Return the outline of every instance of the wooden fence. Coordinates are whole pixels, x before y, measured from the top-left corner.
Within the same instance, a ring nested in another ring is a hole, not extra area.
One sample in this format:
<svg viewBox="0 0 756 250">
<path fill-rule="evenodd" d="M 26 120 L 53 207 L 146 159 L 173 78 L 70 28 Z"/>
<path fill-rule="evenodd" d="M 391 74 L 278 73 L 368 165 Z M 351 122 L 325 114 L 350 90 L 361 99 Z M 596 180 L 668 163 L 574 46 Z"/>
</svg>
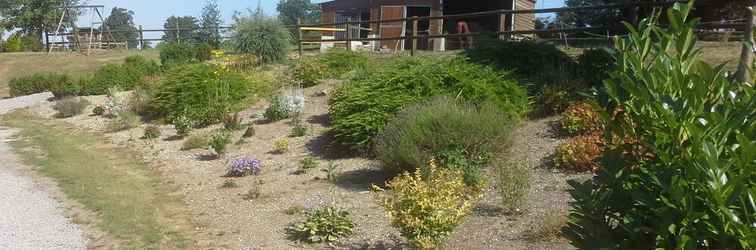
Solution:
<svg viewBox="0 0 756 250">
<path fill-rule="evenodd" d="M 418 49 L 418 41 L 424 39 L 441 38 L 445 39 L 488 36 L 501 39 L 518 35 L 550 35 L 557 34 L 562 38 L 550 40 L 568 40 L 566 34 L 583 32 L 597 34 L 604 40 L 611 40 L 610 35 L 601 35 L 608 33 L 611 27 L 567 27 L 539 30 L 499 30 L 495 32 L 471 33 L 454 33 L 418 35 L 418 23 L 422 20 L 441 20 L 460 19 L 489 16 L 499 16 L 523 14 L 542 14 L 549 13 L 582 12 L 593 10 L 612 9 L 622 9 L 634 7 L 646 7 L 661 8 L 668 7 L 677 2 L 684 1 L 664 1 L 662 2 L 643 2 L 627 4 L 618 4 L 595 6 L 564 8 L 530 9 L 514 10 L 496 10 L 452 15 L 413 17 L 395 19 L 360 21 L 352 21 L 328 23 L 302 24 L 301 19 L 296 28 L 298 51 L 301 57 L 303 53 L 303 44 L 335 43 L 347 43 L 346 50 L 352 50 L 351 42 L 394 41 L 411 41 L 410 55 L 415 55 Z M 346 32 L 345 38 L 338 39 L 306 38 L 302 32 L 309 31 L 318 31 L 318 27 L 323 31 L 328 31 L 362 29 L 362 24 L 372 24 L 397 23 L 400 22 L 411 23 L 411 32 L 407 32 L 408 35 L 393 37 L 354 38 L 351 32 Z M 731 22 L 729 23 L 705 23 L 700 26 L 700 32 L 714 32 L 719 29 L 740 29 L 745 27 L 745 22 Z M 589 40 L 598 38 L 578 37 L 570 40 Z M 632 23 L 632 20 L 625 20 Z"/>
</svg>

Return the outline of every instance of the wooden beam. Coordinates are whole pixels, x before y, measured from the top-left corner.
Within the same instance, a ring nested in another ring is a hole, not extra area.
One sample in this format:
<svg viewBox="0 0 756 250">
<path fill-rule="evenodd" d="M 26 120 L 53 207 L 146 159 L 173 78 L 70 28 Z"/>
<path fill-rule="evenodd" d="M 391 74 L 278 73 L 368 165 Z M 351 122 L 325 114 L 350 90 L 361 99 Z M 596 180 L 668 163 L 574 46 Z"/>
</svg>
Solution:
<svg viewBox="0 0 756 250">
<path fill-rule="evenodd" d="M 752 71 L 754 56 L 754 43 L 753 30 L 756 25 L 756 19 L 754 16 L 756 15 L 756 11 L 754 7 L 748 7 L 750 15 L 748 15 L 748 20 L 746 24 L 744 36 L 744 40 L 741 53 L 740 63 L 737 71 L 735 76 L 737 81 L 744 83 L 751 83 L 752 77 L 751 75 Z"/>
<path fill-rule="evenodd" d="M 340 28 L 331 28 L 313 27 L 301 27 L 299 28 L 303 31 L 329 31 L 338 32 L 342 32 L 346 31 L 346 29 Z"/>
</svg>

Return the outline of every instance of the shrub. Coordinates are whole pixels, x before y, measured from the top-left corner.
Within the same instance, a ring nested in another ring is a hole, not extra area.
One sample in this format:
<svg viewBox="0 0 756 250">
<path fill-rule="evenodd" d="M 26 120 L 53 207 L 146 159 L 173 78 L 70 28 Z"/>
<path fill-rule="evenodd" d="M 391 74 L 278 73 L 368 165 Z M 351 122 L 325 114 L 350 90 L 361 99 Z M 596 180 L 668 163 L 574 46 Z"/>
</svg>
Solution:
<svg viewBox="0 0 756 250">
<path fill-rule="evenodd" d="M 296 172 L 301 173 L 305 173 L 312 169 L 314 169 L 318 167 L 319 166 L 319 162 L 314 158 L 308 156 L 301 160 L 300 163 L 299 170 Z"/>
<path fill-rule="evenodd" d="M 321 55 L 322 60 L 327 66 L 329 76 L 333 78 L 339 78 L 350 71 L 363 70 L 368 67 L 369 59 L 367 55 L 363 53 L 333 49 L 335 50 L 330 50 L 326 53 Z"/>
<path fill-rule="evenodd" d="M 92 78 L 82 85 L 82 94 L 87 95 L 99 95 L 106 94 L 108 89 L 116 86 L 124 90 L 132 90 L 136 86 L 143 84 L 147 76 L 155 75 L 159 73 L 159 68 L 156 62 L 148 60 L 140 56 L 131 56 L 126 58 L 123 64 L 108 64 L 97 70 Z"/>
<path fill-rule="evenodd" d="M 598 88 L 603 87 L 603 81 L 609 78 L 609 74 L 616 66 L 615 58 L 605 49 L 585 50 L 582 55 L 577 59 L 578 63 L 578 72 L 585 83 L 589 86 L 598 87 Z"/>
<path fill-rule="evenodd" d="M 325 168 L 321 170 L 326 173 L 326 179 L 331 182 L 335 183 L 338 181 L 340 173 L 339 166 L 340 165 L 333 163 L 331 163 Z"/>
<path fill-rule="evenodd" d="M 506 162 L 506 163 L 498 165 L 496 170 L 497 190 L 501 198 L 502 205 L 508 212 L 516 212 L 526 201 L 526 197 L 530 188 L 530 167 L 523 162 Z"/>
<path fill-rule="evenodd" d="M 224 181 L 224 182 L 221 186 L 221 188 L 225 188 L 227 189 L 234 188 L 238 188 L 239 186 L 235 181 L 231 179 L 228 179 Z"/>
<path fill-rule="evenodd" d="M 544 85 L 569 83 L 575 74 L 576 63 L 568 55 L 558 48 L 552 45 L 530 41 L 498 41 L 485 43 L 476 46 L 476 48 L 465 51 L 464 55 L 469 58 L 474 62 L 488 65 L 492 65 L 501 70 L 512 71 L 518 76 L 525 80 L 535 82 L 535 86 L 532 90 L 537 91 Z"/>
<path fill-rule="evenodd" d="M 237 73 L 225 71 L 209 65 L 201 64 L 191 64 L 177 67 L 169 71 L 155 91 L 152 103 L 152 108 L 158 116 L 175 117 L 183 115 L 197 125 L 204 126 L 219 122 L 227 113 L 242 111 L 251 95 L 247 83 L 243 77 Z"/>
<path fill-rule="evenodd" d="M 571 138 L 558 146 L 555 151 L 554 162 L 556 167 L 563 170 L 579 172 L 594 171 L 599 170 L 599 159 L 602 155 L 604 151 L 604 147 L 605 143 L 600 134 L 595 133 Z"/>
<path fill-rule="evenodd" d="M 225 154 L 227 146 L 227 145 L 231 143 L 231 137 L 232 135 L 230 131 L 223 129 L 215 133 L 210 139 L 209 144 L 210 148 L 214 151 L 217 156 L 221 156 Z"/>
<path fill-rule="evenodd" d="M 233 47 L 236 52 L 256 55 L 263 64 L 271 63 L 280 61 L 286 58 L 289 49 L 291 37 L 289 32 L 283 24 L 275 18 L 265 16 L 261 14 L 254 14 L 250 13 L 250 15 L 236 18 L 233 27 L 233 38 L 231 41 Z"/>
<path fill-rule="evenodd" d="M 376 200 L 386 211 L 391 219 L 391 225 L 399 230 L 413 248 L 418 249 L 437 249 L 452 232 L 472 210 L 476 201 L 482 196 L 479 189 L 465 185 L 462 172 L 453 170 L 439 169 L 432 161 L 426 171 L 417 170 L 413 174 L 406 172 L 387 183 L 392 192 L 388 195 L 381 195 L 376 192 Z M 376 190 L 382 190 L 376 186 L 372 187 Z"/>
<path fill-rule="evenodd" d="M 622 148 L 608 148 L 601 161 L 601 167 L 593 180 L 582 182 L 571 181 L 573 202 L 570 222 L 565 230 L 566 236 L 576 248 L 607 249 L 756 249 L 754 230 L 756 207 L 752 199 L 756 196 L 756 177 L 754 173 L 756 150 L 756 117 L 754 113 L 756 89 L 747 83 L 729 81 L 721 66 L 713 67 L 703 62 L 695 34 L 697 19 L 687 19 L 693 3 L 677 4 L 668 11 L 668 20 L 662 29 L 655 18 L 642 21 L 637 28 L 631 27 L 627 39 L 616 38 L 617 60 L 623 62 L 606 83 L 609 112 L 620 111 L 626 115 L 628 122 L 618 119 L 607 134 L 628 136 L 647 148 L 654 157 L 639 162 L 627 156 Z"/>
<path fill-rule="evenodd" d="M 53 106 L 53 109 L 57 111 L 56 117 L 61 118 L 67 118 L 75 116 L 83 113 L 83 111 L 86 107 L 90 105 L 90 102 L 85 99 L 81 98 L 66 98 L 56 102 Z"/>
<path fill-rule="evenodd" d="M 576 92 L 575 88 L 568 85 L 563 85 L 552 85 L 544 86 L 536 96 L 536 100 L 535 101 L 542 116 L 543 115 L 548 115 L 561 114 L 567 109 L 569 105 L 579 100 L 580 99 Z"/>
<path fill-rule="evenodd" d="M 601 115 L 601 109 L 597 103 L 589 101 L 584 101 L 571 104 L 562 115 L 559 121 L 561 129 L 566 133 L 570 135 L 582 135 L 600 132 L 604 130 L 606 122 Z"/>
<path fill-rule="evenodd" d="M 230 131 L 238 130 L 242 129 L 242 118 L 240 118 L 238 111 L 237 113 L 231 114 L 226 114 L 223 119 L 224 127 L 226 129 Z"/>
<path fill-rule="evenodd" d="M 306 135 L 308 130 L 305 126 L 305 124 L 302 120 L 302 114 L 298 112 L 294 116 L 291 122 L 292 127 L 292 131 L 291 136 L 296 137 L 301 137 Z"/>
<path fill-rule="evenodd" d="M 103 116 L 105 113 L 105 109 L 102 105 L 98 105 L 94 107 L 92 113 L 93 111 L 93 115 L 99 116 Z"/>
<path fill-rule="evenodd" d="M 271 98 L 269 106 L 264 113 L 263 116 L 270 121 L 277 121 L 285 119 L 291 117 L 292 109 L 287 101 L 282 95 L 276 95 Z"/>
<path fill-rule="evenodd" d="M 307 219 L 301 223 L 297 223 L 289 227 L 287 231 L 292 238 L 305 241 L 310 243 L 333 242 L 341 238 L 351 235 L 355 226 L 348 211 L 344 209 L 332 206 L 324 206 L 326 207 L 316 208 L 306 212 Z"/>
<path fill-rule="evenodd" d="M 507 113 L 496 106 L 486 103 L 479 107 L 466 103 L 461 103 L 445 97 L 439 97 L 429 101 L 413 105 L 400 112 L 386 127 L 383 133 L 378 137 L 376 145 L 377 158 L 383 162 L 385 167 L 395 172 L 412 171 L 419 166 L 426 166 L 428 161 L 432 159 L 437 159 L 440 167 L 458 169 L 464 171 L 466 184 L 481 184 L 481 170 L 488 165 L 491 157 L 502 151 L 512 130 L 516 126 L 518 117 L 516 113 Z"/>
<path fill-rule="evenodd" d="M 8 39 L 5 45 L 5 52 L 22 52 L 23 50 L 23 42 L 20 36 L 16 35 L 11 35 Z"/>
<path fill-rule="evenodd" d="M 229 164 L 225 177 L 242 177 L 252 175 L 257 175 L 262 171 L 261 161 L 252 157 L 241 157 L 232 160 Z"/>
<path fill-rule="evenodd" d="M 193 127 L 193 122 L 187 117 L 183 115 L 179 115 L 171 119 L 171 121 L 175 128 L 178 136 L 183 137 L 189 134 L 191 131 Z"/>
<path fill-rule="evenodd" d="M 66 74 L 50 73 L 36 73 L 31 75 L 12 79 L 9 82 L 10 95 L 14 97 L 28 95 L 50 91 L 57 98 L 76 96 L 80 93 L 81 87 L 78 81 Z"/>
<path fill-rule="evenodd" d="M 126 130 L 138 127 L 141 123 L 141 119 L 136 113 L 128 111 L 121 111 L 116 114 L 116 118 L 107 125 L 107 132 L 117 132 Z"/>
<path fill-rule="evenodd" d="M 274 142 L 274 152 L 280 154 L 288 152 L 289 148 L 289 141 L 286 139 L 281 139 Z"/>
<path fill-rule="evenodd" d="M 204 148 L 208 147 L 210 143 L 209 144 L 210 139 L 208 135 L 206 134 L 199 134 L 195 135 L 192 135 L 187 138 L 184 142 L 181 148 L 181 150 L 188 150 Z"/>
<path fill-rule="evenodd" d="M 162 46 L 160 50 L 160 59 L 162 66 L 166 68 L 170 68 L 187 63 L 198 62 L 192 45 L 185 43 L 170 42 Z"/>
<path fill-rule="evenodd" d="M 132 93 L 131 93 L 127 102 L 129 110 L 138 114 L 146 115 L 146 114 L 150 113 L 150 107 L 152 99 L 152 95 L 149 89 L 143 87 L 137 86 Z"/>
<path fill-rule="evenodd" d="M 152 125 L 145 127 L 144 136 L 142 136 L 146 139 L 155 139 L 160 138 L 160 137 L 162 133 L 160 127 Z"/>
<path fill-rule="evenodd" d="M 372 139 L 383 131 L 386 124 L 396 113 L 406 106 L 439 95 L 458 96 L 462 99 L 475 104 L 489 102 L 496 105 L 507 114 L 512 114 L 514 120 L 528 112 L 528 99 L 525 90 L 513 80 L 507 80 L 507 75 L 499 73 L 493 69 L 472 64 L 463 60 L 442 58 L 399 58 L 375 69 L 371 69 L 335 91 L 330 101 L 330 112 L 333 124 L 331 131 L 336 144 L 360 151 L 369 151 L 372 146 Z"/>
<path fill-rule="evenodd" d="M 328 70 L 328 66 L 320 58 L 316 57 L 306 57 L 299 60 L 293 68 L 292 72 L 292 76 L 300 83 L 302 87 L 309 87 L 314 86 L 320 83 L 320 81 L 328 77 L 329 75 Z"/>
</svg>

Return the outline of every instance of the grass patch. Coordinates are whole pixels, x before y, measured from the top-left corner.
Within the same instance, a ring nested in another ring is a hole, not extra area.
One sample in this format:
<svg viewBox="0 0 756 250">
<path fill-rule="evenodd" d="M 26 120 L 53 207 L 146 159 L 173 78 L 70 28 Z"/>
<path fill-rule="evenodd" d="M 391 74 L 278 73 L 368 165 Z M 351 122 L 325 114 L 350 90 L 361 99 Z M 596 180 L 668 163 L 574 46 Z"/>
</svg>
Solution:
<svg viewBox="0 0 756 250">
<path fill-rule="evenodd" d="M 192 225 L 188 217 L 176 217 L 186 213 L 180 196 L 174 195 L 174 190 L 161 184 L 159 174 L 134 157 L 134 152 L 103 144 L 97 134 L 81 133 L 71 134 L 72 129 L 63 123 L 36 118 L 26 111 L 17 111 L 3 118 L 4 125 L 21 129 L 22 140 L 12 143 L 13 148 L 30 165 L 38 166 L 41 173 L 54 179 L 68 198 L 78 201 L 87 209 L 98 213 L 97 227 L 123 241 L 123 245 L 117 248 L 132 249 L 182 249 L 188 247 Z M 38 150 L 24 150 L 31 147 Z"/>
</svg>

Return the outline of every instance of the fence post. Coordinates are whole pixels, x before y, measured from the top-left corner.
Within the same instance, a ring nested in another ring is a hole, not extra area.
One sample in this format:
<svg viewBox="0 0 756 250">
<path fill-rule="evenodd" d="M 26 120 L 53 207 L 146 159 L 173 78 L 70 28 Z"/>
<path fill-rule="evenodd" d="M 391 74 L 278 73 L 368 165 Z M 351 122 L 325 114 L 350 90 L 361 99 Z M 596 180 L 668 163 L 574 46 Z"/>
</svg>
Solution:
<svg viewBox="0 0 756 250">
<path fill-rule="evenodd" d="M 346 28 L 346 47 L 347 51 L 351 51 L 352 50 L 351 45 L 352 40 L 351 33 L 351 18 L 349 18 L 347 19 Z"/>
<path fill-rule="evenodd" d="M 298 51 L 300 59 L 302 58 L 303 54 L 303 47 L 302 42 L 303 38 L 302 29 L 302 20 L 303 19 L 299 18 L 297 20 L 297 28 L 296 26 L 297 31 L 297 35 L 298 39 L 297 38 L 298 47 Z"/>
<path fill-rule="evenodd" d="M 419 21 L 417 16 L 413 16 L 412 19 L 412 35 L 411 40 L 412 38 L 411 56 L 415 56 L 417 50 L 417 46 L 418 28 L 418 23 Z"/>
<path fill-rule="evenodd" d="M 143 26 L 141 25 L 139 25 L 139 42 L 140 50 L 144 50 L 144 41 L 143 30 Z"/>
<path fill-rule="evenodd" d="M 180 26 L 179 22 L 180 23 L 179 19 L 177 19 L 176 26 L 176 31 L 177 41 L 180 45 L 181 42 L 180 33 L 181 29 L 180 31 Z"/>
<path fill-rule="evenodd" d="M 746 9 L 748 9 L 749 14 L 746 20 L 746 27 L 744 27 L 744 39 L 741 52 L 740 62 L 738 68 L 735 75 L 737 81 L 745 83 L 750 83 L 752 79 L 751 74 L 752 72 L 751 67 L 753 63 L 754 57 L 754 26 L 756 26 L 756 11 L 751 5 Z"/>
<path fill-rule="evenodd" d="M 45 36 L 45 45 L 46 51 L 50 52 L 50 48 L 49 33 L 46 31 L 44 32 Z"/>
</svg>

